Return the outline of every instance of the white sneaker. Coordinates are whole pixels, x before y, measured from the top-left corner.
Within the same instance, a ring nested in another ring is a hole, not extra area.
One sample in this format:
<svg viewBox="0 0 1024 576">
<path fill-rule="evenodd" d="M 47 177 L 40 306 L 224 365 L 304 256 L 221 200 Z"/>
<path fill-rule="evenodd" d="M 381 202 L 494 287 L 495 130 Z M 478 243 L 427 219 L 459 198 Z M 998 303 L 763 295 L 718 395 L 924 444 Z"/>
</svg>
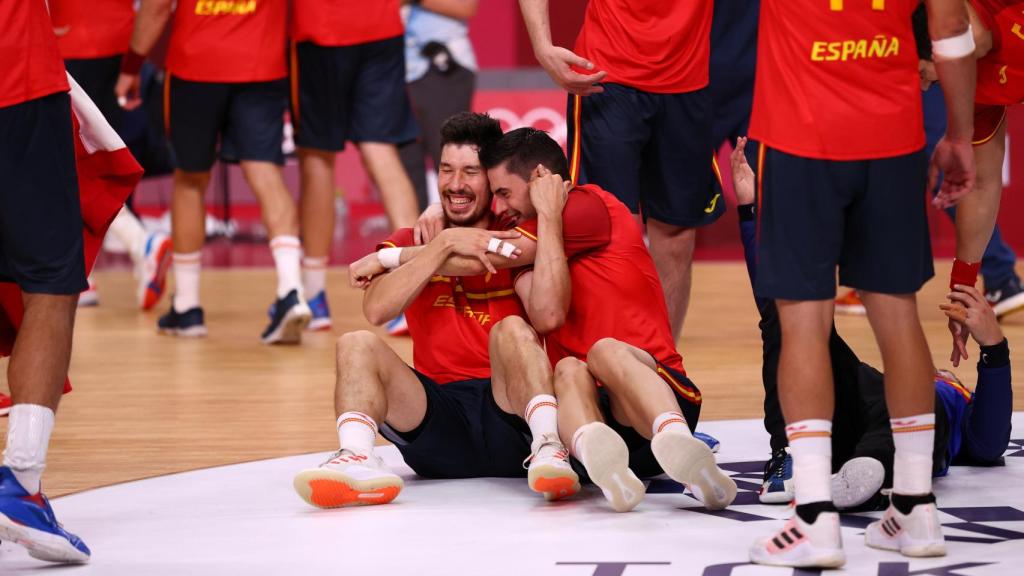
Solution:
<svg viewBox="0 0 1024 576">
<path fill-rule="evenodd" d="M 296 491 L 308 504 L 321 508 L 331 508 L 362 505 L 383 504 L 392 501 L 399 493 L 404 485 L 402 478 L 388 470 L 381 459 L 372 453 L 368 455 L 357 454 L 348 450 L 339 450 L 326 462 L 316 468 L 304 470 L 295 476 L 293 484 Z"/>
<path fill-rule="evenodd" d="M 77 306 L 79 307 L 94 307 L 99 305 L 99 299 L 97 287 L 90 274 L 87 278 L 88 288 L 79 294 Z"/>
<path fill-rule="evenodd" d="M 569 462 L 569 455 L 567 450 L 556 435 L 543 435 L 535 445 L 531 454 L 524 462 L 524 466 L 528 464 L 528 484 L 533 491 L 543 494 L 547 500 L 557 500 L 570 497 L 579 492 L 580 486 L 578 475 L 573 471 Z"/>
<path fill-rule="evenodd" d="M 844 463 L 840 470 L 831 476 L 831 491 L 834 505 L 840 509 L 852 508 L 861 505 L 873 496 L 881 489 L 885 476 L 884 466 L 876 459 L 869 457 L 856 457 Z"/>
<path fill-rule="evenodd" d="M 749 554 L 750 560 L 754 563 L 777 566 L 800 567 L 837 568 L 845 564 L 845 555 L 842 545 L 838 512 L 820 512 L 814 524 L 806 524 L 794 511 L 793 516 L 787 521 L 782 530 L 765 539 L 756 542 L 750 549 Z"/>
<path fill-rule="evenodd" d="M 579 436 L 576 448 L 584 454 L 587 460 L 582 462 L 592 482 L 601 488 L 605 497 L 617 512 L 627 512 L 636 507 L 644 497 L 646 487 L 628 467 L 629 457 L 628 448 L 620 436 L 612 429 L 602 422 L 594 422 L 584 426 L 589 428 Z"/>
<path fill-rule="evenodd" d="M 710 510 L 720 510 L 732 503 L 737 493 L 736 483 L 718 468 L 713 454 L 707 444 L 686 433 L 675 431 L 664 431 L 655 435 L 651 443 L 651 449 L 657 461 L 667 475 L 678 482 L 685 484 L 700 501 Z"/>
<path fill-rule="evenodd" d="M 891 503 L 880 521 L 872 522 L 865 531 L 865 540 L 867 545 L 874 548 L 897 551 L 906 556 L 917 557 L 945 556 L 946 549 L 936 506 L 934 503 L 916 505 L 909 515 L 901 514 Z"/>
</svg>

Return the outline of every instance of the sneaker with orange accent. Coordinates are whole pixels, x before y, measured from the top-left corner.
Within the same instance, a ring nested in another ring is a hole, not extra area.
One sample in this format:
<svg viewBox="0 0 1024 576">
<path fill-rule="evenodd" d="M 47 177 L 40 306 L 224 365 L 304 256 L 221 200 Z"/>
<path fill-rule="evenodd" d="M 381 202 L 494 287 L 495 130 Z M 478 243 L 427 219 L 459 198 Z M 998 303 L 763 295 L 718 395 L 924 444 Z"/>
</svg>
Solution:
<svg viewBox="0 0 1024 576">
<path fill-rule="evenodd" d="M 293 483 L 295 489 L 301 498 L 311 505 L 320 508 L 332 508 L 364 505 L 385 504 L 395 499 L 404 485 L 403 479 L 386 468 L 381 459 L 372 453 L 367 455 L 359 454 L 343 448 L 317 468 L 304 470 L 295 476 Z"/>
<path fill-rule="evenodd" d="M 917 504 L 906 516 L 890 504 L 881 520 L 871 523 L 865 531 L 865 540 L 867 545 L 874 548 L 897 551 L 906 556 L 921 557 L 943 556 L 947 553 L 936 506 L 934 503 Z"/>
<path fill-rule="evenodd" d="M 845 315 L 854 315 L 861 316 L 866 315 L 866 309 L 857 291 L 852 289 L 835 299 L 835 313 Z"/>
<path fill-rule="evenodd" d="M 820 512 L 815 522 L 811 524 L 804 522 L 795 512 L 778 533 L 757 542 L 750 548 L 749 555 L 751 561 L 758 564 L 793 567 L 839 568 L 845 563 L 845 555 L 842 545 L 838 512 Z"/>
<path fill-rule="evenodd" d="M 539 439 L 530 456 L 527 457 L 523 464 L 528 471 L 528 484 L 533 491 L 543 494 L 548 501 L 571 497 L 581 490 L 578 476 L 571 468 L 568 451 L 556 435 L 546 434 Z"/>
</svg>

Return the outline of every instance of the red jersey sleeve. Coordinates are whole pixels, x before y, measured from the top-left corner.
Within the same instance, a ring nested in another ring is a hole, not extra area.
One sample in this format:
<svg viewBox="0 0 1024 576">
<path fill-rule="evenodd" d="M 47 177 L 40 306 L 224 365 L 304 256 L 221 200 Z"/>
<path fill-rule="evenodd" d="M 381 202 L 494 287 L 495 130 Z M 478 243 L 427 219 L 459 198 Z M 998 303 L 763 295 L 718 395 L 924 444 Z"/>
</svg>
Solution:
<svg viewBox="0 0 1024 576">
<path fill-rule="evenodd" d="M 602 200 L 597 194 L 582 188 L 574 188 L 569 194 L 563 213 L 563 239 L 566 256 L 570 258 L 585 252 L 606 246 L 611 241 L 611 220 L 607 208 Z M 515 229 L 535 241 L 537 240 L 537 220 L 533 219 L 518 225 Z"/>
<path fill-rule="evenodd" d="M 393 233 L 389 238 L 377 244 L 374 251 L 378 251 L 385 248 L 391 248 L 396 247 L 400 248 L 413 246 L 415 245 L 414 236 L 414 232 L 412 228 L 401 228 Z"/>
</svg>

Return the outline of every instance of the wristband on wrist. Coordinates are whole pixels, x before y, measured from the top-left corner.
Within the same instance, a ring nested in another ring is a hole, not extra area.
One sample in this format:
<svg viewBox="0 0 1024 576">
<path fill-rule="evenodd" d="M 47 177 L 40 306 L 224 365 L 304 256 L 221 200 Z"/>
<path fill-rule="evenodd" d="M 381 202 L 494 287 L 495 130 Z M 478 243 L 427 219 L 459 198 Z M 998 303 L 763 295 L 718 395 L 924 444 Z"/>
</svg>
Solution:
<svg viewBox="0 0 1024 576">
<path fill-rule="evenodd" d="M 1000 343 L 990 346 L 981 346 L 979 364 L 989 368 L 996 368 L 1008 365 L 1010 362 L 1008 342 L 1005 337 Z"/>
<path fill-rule="evenodd" d="M 976 284 L 981 262 L 971 263 L 967 263 L 958 259 L 954 259 L 953 265 L 950 277 L 950 290 L 957 284 L 974 287 Z"/>
<path fill-rule="evenodd" d="M 129 48 L 128 52 L 123 55 L 120 68 L 120 72 L 127 75 L 138 75 L 145 60 L 145 56 L 134 51 L 133 49 Z"/>
<path fill-rule="evenodd" d="M 401 265 L 401 258 L 402 248 L 384 248 L 377 251 L 377 256 L 379 261 L 382 266 L 389 270 L 393 270 Z"/>
<path fill-rule="evenodd" d="M 740 221 L 749 221 L 754 220 L 756 215 L 756 211 L 755 204 L 751 203 L 752 204 L 737 205 L 737 211 Z"/>
</svg>

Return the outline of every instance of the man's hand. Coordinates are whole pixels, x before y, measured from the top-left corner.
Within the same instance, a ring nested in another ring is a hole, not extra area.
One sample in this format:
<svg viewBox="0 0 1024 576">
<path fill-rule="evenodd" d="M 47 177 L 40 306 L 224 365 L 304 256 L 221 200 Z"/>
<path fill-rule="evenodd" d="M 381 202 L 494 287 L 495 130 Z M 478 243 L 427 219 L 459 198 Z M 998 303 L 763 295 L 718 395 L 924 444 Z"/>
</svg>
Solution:
<svg viewBox="0 0 1024 576">
<path fill-rule="evenodd" d="M 387 271 L 385 267 L 381 264 L 376 252 L 373 252 L 352 263 L 349 267 L 349 274 L 350 286 L 354 288 L 365 289 L 368 287 L 372 278 Z"/>
<path fill-rule="evenodd" d="M 554 174 L 540 163 L 533 171 L 529 185 L 529 191 L 531 202 L 539 217 L 552 218 L 560 218 L 566 203 L 570 183 L 563 180 L 561 176 Z"/>
<path fill-rule="evenodd" d="M 1004 337 L 994 312 L 982 294 L 974 287 L 962 285 L 954 285 L 954 291 L 947 296 L 952 302 L 948 304 L 941 304 L 940 307 L 950 320 L 960 324 L 980 346 L 989 346 L 997 344 L 1002 341 Z"/>
<path fill-rule="evenodd" d="M 740 137 L 737 141 L 736 145 L 730 157 L 733 182 L 738 204 L 743 205 L 752 204 L 755 200 L 755 175 L 748 163 L 744 152 L 748 139 L 745 137 Z"/>
<path fill-rule="evenodd" d="M 565 48 L 554 46 L 549 46 L 535 52 L 537 60 L 557 84 L 570 93 L 585 96 L 603 92 L 603 87 L 596 85 L 607 76 L 607 72 L 603 71 L 585 75 L 572 70 L 571 66 L 575 66 L 589 71 L 594 69 L 594 64 Z"/>
<path fill-rule="evenodd" d="M 140 95 L 140 76 L 136 74 L 132 75 L 120 73 L 114 90 L 118 101 L 119 105 L 126 110 L 133 110 L 139 107 L 142 102 Z"/>
<path fill-rule="evenodd" d="M 435 241 L 443 243 L 453 254 L 478 259 L 491 274 L 496 273 L 496 269 L 487 256 L 488 252 L 502 255 L 503 251 L 508 253 L 507 259 L 513 260 L 517 258 L 522 251 L 514 246 L 510 252 L 507 246 L 512 246 L 503 240 L 518 238 L 522 235 L 515 230 L 505 231 L 494 231 L 467 227 L 463 228 L 457 227 L 444 229 L 437 237 Z M 499 241 L 492 248 L 492 242 L 495 238 Z"/>
<path fill-rule="evenodd" d="M 943 174 L 943 180 L 940 192 L 936 196 L 933 201 L 935 208 L 946 209 L 955 205 L 974 188 L 976 173 L 973 146 L 969 141 L 949 140 L 944 136 L 937 144 L 931 159 L 928 175 L 928 191 L 934 190 L 940 170 Z"/>
<path fill-rule="evenodd" d="M 428 243 L 440 234 L 446 227 L 446 220 L 443 208 L 439 202 L 428 206 L 418 219 L 414 227 L 414 243 L 417 245 L 423 245 Z"/>
</svg>

